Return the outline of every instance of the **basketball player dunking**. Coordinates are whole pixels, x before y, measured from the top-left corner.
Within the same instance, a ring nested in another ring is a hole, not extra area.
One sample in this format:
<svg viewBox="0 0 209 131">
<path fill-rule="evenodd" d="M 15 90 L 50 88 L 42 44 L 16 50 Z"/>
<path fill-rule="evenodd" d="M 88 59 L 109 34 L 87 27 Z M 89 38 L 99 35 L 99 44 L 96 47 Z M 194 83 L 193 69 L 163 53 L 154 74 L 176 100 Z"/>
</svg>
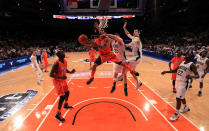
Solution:
<svg viewBox="0 0 209 131">
<path fill-rule="evenodd" d="M 91 47 L 97 47 L 99 52 L 99 56 L 94 63 L 93 67 L 92 68 L 91 75 L 90 79 L 86 82 L 86 84 L 90 84 L 94 79 L 94 75 L 96 71 L 96 68 L 100 65 L 104 63 L 104 62 L 111 61 L 117 64 L 121 65 L 128 70 L 129 70 L 133 77 L 140 75 L 136 72 L 130 69 L 130 67 L 126 64 L 124 64 L 111 50 L 111 46 L 110 48 L 112 41 L 110 38 L 104 36 L 100 36 L 100 37 L 96 39 L 92 39 L 87 41 L 85 41 L 84 46 L 85 44 L 88 48 L 88 44 Z M 104 33 L 105 35 L 105 32 Z"/>
<path fill-rule="evenodd" d="M 65 58 L 65 55 L 63 51 L 59 51 L 58 50 L 57 55 L 59 59 L 54 64 L 50 73 L 50 77 L 54 78 L 53 79 L 53 82 L 55 90 L 56 90 L 57 94 L 60 98 L 58 104 L 58 109 L 56 114 L 55 117 L 57 119 L 61 122 L 64 122 L 65 120 L 61 115 L 61 110 L 63 102 L 65 101 L 64 106 L 65 109 L 72 109 L 73 107 L 68 105 L 68 98 L 70 93 L 68 89 L 68 86 L 66 80 L 67 78 L 66 73 L 74 73 L 75 71 L 75 69 L 74 69 L 71 71 L 70 72 L 67 68 L 67 61 L 63 58 Z"/>
<path fill-rule="evenodd" d="M 172 121 L 177 121 L 175 120 L 179 119 L 179 112 L 184 113 L 190 111 L 189 107 L 187 106 L 185 97 L 188 89 L 189 81 L 187 80 L 194 78 L 199 78 L 199 77 L 196 66 L 194 64 L 192 61 L 192 60 L 194 57 L 192 53 L 190 52 L 188 52 L 185 57 L 185 61 L 181 62 L 178 67 L 174 70 L 167 71 L 163 71 L 161 74 L 163 75 L 167 73 L 173 73 L 177 72 L 177 76 L 176 78 L 177 82 L 177 86 L 176 101 L 177 102 L 176 107 L 176 111 L 172 117 L 169 119 Z M 181 104 L 182 102 L 184 105 L 184 109 L 180 110 Z M 194 74 L 195 75 L 191 75 L 192 71 Z"/>
<path fill-rule="evenodd" d="M 35 50 L 32 54 L 31 59 L 32 67 L 35 71 L 37 75 L 37 80 L 38 78 L 37 84 L 40 85 L 41 83 L 42 77 L 42 73 L 41 69 L 40 69 L 38 64 L 37 61 L 36 57 L 36 53 Z"/>
<path fill-rule="evenodd" d="M 196 57 L 197 58 L 196 65 L 199 76 L 200 84 L 200 89 L 198 93 L 198 96 L 202 96 L 202 92 L 203 84 L 204 77 L 205 77 L 209 70 L 209 59 L 207 57 L 207 50 L 202 50 L 200 53 L 200 55 L 197 54 Z"/>
</svg>

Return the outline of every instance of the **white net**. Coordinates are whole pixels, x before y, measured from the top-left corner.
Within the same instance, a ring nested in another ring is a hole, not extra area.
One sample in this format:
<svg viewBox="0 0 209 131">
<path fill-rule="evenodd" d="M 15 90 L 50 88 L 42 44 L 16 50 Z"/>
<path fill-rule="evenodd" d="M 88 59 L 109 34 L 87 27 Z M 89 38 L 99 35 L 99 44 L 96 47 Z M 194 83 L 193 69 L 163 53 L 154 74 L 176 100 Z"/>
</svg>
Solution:
<svg viewBox="0 0 209 131">
<path fill-rule="evenodd" d="M 107 28 L 108 26 L 108 19 L 99 19 L 99 27 L 102 28 Z"/>
</svg>

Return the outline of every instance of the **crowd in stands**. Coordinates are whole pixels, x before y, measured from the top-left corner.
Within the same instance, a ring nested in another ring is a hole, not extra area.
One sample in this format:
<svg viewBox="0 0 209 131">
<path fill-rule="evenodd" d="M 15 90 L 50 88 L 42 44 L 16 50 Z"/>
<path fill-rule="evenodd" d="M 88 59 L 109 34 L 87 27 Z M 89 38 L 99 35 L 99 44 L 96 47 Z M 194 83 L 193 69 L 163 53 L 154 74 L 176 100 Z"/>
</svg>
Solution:
<svg viewBox="0 0 209 131">
<path fill-rule="evenodd" d="M 209 32 L 205 32 L 197 33 L 197 34 L 189 32 L 177 33 L 159 32 L 159 33 L 155 35 L 151 35 L 151 37 L 147 37 L 144 39 L 143 40 L 143 49 L 146 50 L 155 52 L 160 53 L 166 55 L 175 55 L 177 50 L 181 50 L 183 53 L 190 49 L 194 51 L 200 50 L 208 46 L 209 44 Z"/>
<path fill-rule="evenodd" d="M 178 33 L 158 32 L 158 33 L 145 36 L 144 37 L 142 33 L 143 49 L 146 50 L 163 54 L 166 56 L 169 55 L 175 55 L 177 50 L 181 49 L 184 53 L 185 52 L 189 49 L 196 50 L 198 50 L 209 45 L 209 31 L 207 32 L 196 33 L 186 32 Z M 2 39 L 0 36 L 0 61 L 15 58 L 31 55 L 33 51 L 35 51 L 38 49 L 42 49 L 40 50 L 46 49 L 49 55 L 53 55 L 56 48 L 61 48 L 65 50 L 67 52 L 79 52 L 88 51 L 88 49 L 83 46 L 82 46 L 75 41 L 64 41 L 53 43 L 54 46 L 52 46 L 52 42 L 49 42 L 45 40 L 20 40 L 22 41 L 12 38 Z"/>
</svg>

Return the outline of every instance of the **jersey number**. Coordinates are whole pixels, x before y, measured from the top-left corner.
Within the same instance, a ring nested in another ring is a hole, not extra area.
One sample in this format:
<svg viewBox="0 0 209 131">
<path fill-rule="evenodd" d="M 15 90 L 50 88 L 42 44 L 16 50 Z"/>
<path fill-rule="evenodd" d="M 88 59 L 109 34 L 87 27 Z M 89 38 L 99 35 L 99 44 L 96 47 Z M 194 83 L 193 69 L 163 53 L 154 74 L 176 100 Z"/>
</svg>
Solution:
<svg viewBox="0 0 209 131">
<path fill-rule="evenodd" d="M 182 76 L 183 72 L 184 71 L 178 70 L 177 73 L 179 76 Z"/>
</svg>

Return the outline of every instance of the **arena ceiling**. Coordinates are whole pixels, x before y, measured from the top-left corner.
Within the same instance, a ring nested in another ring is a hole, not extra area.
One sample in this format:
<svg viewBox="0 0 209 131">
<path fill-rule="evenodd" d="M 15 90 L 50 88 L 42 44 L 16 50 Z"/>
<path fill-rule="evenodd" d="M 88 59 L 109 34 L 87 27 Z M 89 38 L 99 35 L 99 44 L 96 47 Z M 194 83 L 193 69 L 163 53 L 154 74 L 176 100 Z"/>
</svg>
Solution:
<svg viewBox="0 0 209 131">
<path fill-rule="evenodd" d="M 199 25 L 203 28 L 208 27 L 209 19 L 209 1 L 195 0 L 146 0 L 146 8 L 144 16 L 137 17 L 137 21 L 145 27 L 150 28 L 162 28 L 162 25 L 166 29 L 173 27 L 173 29 L 176 29 L 176 25 L 180 29 L 186 30 L 189 29 L 193 29 Z M 52 17 L 53 14 L 60 14 L 60 0 L 0 0 L 0 27 L 4 28 L 6 24 L 9 27 L 13 27 L 30 25 L 32 27 L 43 26 L 59 26 L 64 25 L 71 23 L 68 21 L 64 21 L 54 20 Z"/>
</svg>

